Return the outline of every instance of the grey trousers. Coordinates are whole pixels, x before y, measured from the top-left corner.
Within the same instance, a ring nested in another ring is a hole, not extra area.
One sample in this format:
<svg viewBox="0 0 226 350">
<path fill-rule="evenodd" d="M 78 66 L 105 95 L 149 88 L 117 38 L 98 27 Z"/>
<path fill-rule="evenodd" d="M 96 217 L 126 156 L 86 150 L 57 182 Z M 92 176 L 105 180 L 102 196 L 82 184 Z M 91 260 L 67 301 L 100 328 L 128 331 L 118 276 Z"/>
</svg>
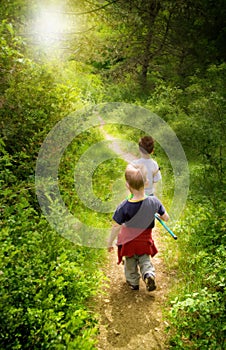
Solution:
<svg viewBox="0 0 226 350">
<path fill-rule="evenodd" d="M 143 280 L 144 279 L 144 275 L 147 273 L 155 277 L 155 269 L 153 265 L 150 260 L 150 256 L 146 254 L 142 255 L 135 255 L 131 257 L 125 257 L 124 269 L 126 281 L 135 286 L 135 285 L 139 285 L 139 282 L 141 276 Z"/>
</svg>

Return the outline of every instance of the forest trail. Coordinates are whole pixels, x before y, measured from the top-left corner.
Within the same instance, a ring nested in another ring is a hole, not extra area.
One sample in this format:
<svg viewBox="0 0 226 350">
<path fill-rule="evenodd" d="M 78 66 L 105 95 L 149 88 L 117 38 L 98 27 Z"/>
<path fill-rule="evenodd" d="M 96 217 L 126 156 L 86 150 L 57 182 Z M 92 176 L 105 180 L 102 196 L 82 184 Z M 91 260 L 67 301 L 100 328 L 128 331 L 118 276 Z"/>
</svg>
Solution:
<svg viewBox="0 0 226 350">
<path fill-rule="evenodd" d="M 168 291 L 174 278 L 173 273 L 171 276 L 164 265 L 161 253 L 162 249 L 159 235 L 162 234 L 156 226 L 152 234 L 159 252 L 152 260 L 154 266 L 156 270 L 156 281 L 157 289 L 152 292 L 147 292 L 144 282 L 140 280 L 140 291 L 131 291 L 125 281 L 123 265 L 117 265 L 117 250 L 115 247 L 114 252 L 110 253 L 107 264 L 102 268 L 105 275 L 109 280 L 104 289 L 104 293 L 98 296 L 97 300 L 97 312 L 99 315 L 99 332 L 97 350 L 110 350 L 114 349 L 127 350 L 137 350 L 142 349 L 163 350 L 167 350 L 167 335 L 165 331 L 167 323 L 163 318 L 162 310 L 164 307 Z M 112 141 L 111 149 L 113 150 L 128 162 L 134 159 L 133 154 L 124 153 L 112 136 L 104 132 L 105 138 Z"/>
</svg>

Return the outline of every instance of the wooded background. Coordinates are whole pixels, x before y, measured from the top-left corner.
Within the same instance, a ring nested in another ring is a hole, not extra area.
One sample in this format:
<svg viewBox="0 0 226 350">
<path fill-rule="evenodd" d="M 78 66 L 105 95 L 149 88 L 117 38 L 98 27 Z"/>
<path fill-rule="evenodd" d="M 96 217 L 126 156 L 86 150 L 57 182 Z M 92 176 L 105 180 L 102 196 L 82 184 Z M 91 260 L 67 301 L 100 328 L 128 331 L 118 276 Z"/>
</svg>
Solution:
<svg viewBox="0 0 226 350">
<path fill-rule="evenodd" d="M 162 0 L 66 1 L 39 1 L 7 0 L 0 4 L 1 23 L 0 28 L 1 51 L 0 56 L 0 94 L 1 132 L 0 136 L 1 198 L 0 293 L 1 312 L 0 317 L 0 349 L 95 349 L 96 337 L 98 330 L 97 320 L 87 305 L 87 300 L 97 293 L 105 280 L 99 268 L 105 258 L 105 251 L 76 246 L 65 240 L 51 229 L 41 211 L 35 195 L 35 165 L 39 150 L 45 138 L 54 125 L 70 113 L 90 105 L 105 102 L 125 102 L 141 106 L 157 114 L 167 122 L 176 133 L 186 153 L 190 170 L 190 191 L 185 211 L 177 226 L 178 244 L 176 258 L 172 256 L 172 242 L 167 241 L 166 262 L 178 272 L 178 284 L 169 296 L 170 311 L 168 316 L 170 340 L 169 349 L 225 349 L 225 227 L 225 143 L 226 119 L 225 115 L 226 31 L 226 2 L 222 0 L 182 0 L 168 1 Z M 73 189 L 73 168 L 76 161 L 85 150 L 103 138 L 98 129 L 93 128 L 75 139 L 62 159 L 60 171 L 62 196 L 72 212 L 93 225 L 98 221 L 110 226 L 111 214 L 99 215 L 84 207 Z M 101 185 L 97 175 L 93 186 L 102 186 L 102 199 L 106 200 L 109 194 L 109 181 L 124 172 L 125 162 L 113 159 L 105 163 L 101 170 L 103 177 Z M 172 174 L 169 163 L 161 149 L 156 146 L 156 157 L 163 166 L 163 178 L 167 179 L 168 186 L 164 194 L 166 202 L 173 192 Z M 126 129 L 119 125 L 113 132 L 136 142 L 140 135 L 138 130 Z"/>
</svg>

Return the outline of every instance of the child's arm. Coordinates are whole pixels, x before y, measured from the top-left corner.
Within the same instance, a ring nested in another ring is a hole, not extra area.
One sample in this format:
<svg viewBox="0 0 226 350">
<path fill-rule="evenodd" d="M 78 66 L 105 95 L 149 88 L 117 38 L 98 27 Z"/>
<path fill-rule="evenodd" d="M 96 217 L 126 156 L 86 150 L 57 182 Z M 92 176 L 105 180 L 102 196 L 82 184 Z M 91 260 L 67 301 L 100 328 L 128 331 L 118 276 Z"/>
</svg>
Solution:
<svg viewBox="0 0 226 350">
<path fill-rule="evenodd" d="M 156 197 L 161 198 L 162 194 L 161 191 L 162 193 L 162 178 L 160 168 L 156 162 L 156 168 L 154 172 L 153 173 L 153 192 Z"/>
<path fill-rule="evenodd" d="M 169 220 L 169 216 L 167 212 L 165 211 L 166 212 L 162 215 L 160 215 L 158 214 L 161 219 L 165 221 L 168 221 Z"/>
<path fill-rule="evenodd" d="M 118 236 L 121 226 L 122 225 L 120 225 L 115 222 L 114 223 L 112 227 L 111 232 L 111 233 L 108 239 L 107 246 L 109 252 L 110 252 L 114 249 L 113 247 L 113 243 L 117 236 Z"/>
<path fill-rule="evenodd" d="M 153 182 L 153 193 L 157 198 L 161 198 L 162 196 L 162 182 L 161 180 L 157 182 Z"/>
</svg>

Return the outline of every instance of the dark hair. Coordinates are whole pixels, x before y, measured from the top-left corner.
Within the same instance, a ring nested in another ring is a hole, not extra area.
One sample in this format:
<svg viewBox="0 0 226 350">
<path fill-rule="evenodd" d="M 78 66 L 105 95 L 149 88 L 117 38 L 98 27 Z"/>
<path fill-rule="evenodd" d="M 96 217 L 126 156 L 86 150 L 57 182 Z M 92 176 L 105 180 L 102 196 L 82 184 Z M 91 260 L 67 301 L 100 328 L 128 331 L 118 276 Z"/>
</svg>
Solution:
<svg viewBox="0 0 226 350">
<path fill-rule="evenodd" d="M 148 154 L 146 153 L 151 154 L 154 148 L 154 139 L 150 136 L 146 136 L 142 137 L 139 141 L 139 148 L 142 153 L 146 154 Z"/>
</svg>

